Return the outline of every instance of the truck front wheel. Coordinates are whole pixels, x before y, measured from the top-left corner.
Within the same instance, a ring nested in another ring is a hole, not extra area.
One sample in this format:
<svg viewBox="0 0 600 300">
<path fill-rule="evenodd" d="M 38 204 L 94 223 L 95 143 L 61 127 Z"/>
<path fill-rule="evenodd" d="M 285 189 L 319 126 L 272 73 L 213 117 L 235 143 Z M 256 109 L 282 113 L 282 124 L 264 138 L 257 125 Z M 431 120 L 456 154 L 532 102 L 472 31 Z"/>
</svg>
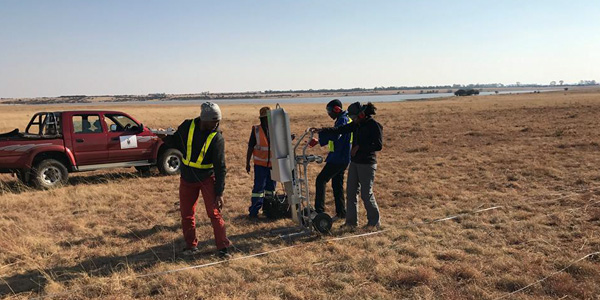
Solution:
<svg viewBox="0 0 600 300">
<path fill-rule="evenodd" d="M 171 148 L 166 150 L 158 157 L 157 166 L 161 174 L 166 175 L 174 175 L 179 174 L 181 170 L 182 160 L 182 153 L 176 149 Z"/>
<path fill-rule="evenodd" d="M 56 187 L 65 184 L 67 181 L 68 175 L 68 171 L 66 167 L 60 162 L 56 160 L 52 159 L 45 159 L 37 164 L 32 170 L 31 179 L 32 183 L 37 187 L 41 189 L 48 189 Z"/>
</svg>

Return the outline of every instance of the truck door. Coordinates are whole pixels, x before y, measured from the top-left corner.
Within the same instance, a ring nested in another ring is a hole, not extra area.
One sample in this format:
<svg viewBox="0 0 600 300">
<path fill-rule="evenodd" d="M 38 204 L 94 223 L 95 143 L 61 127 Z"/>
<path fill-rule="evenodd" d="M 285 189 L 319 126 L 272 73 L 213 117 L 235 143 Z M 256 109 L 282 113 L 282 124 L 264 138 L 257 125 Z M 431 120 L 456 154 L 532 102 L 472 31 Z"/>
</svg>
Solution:
<svg viewBox="0 0 600 300">
<path fill-rule="evenodd" d="M 105 162 L 108 157 L 108 153 L 106 139 L 107 134 L 102 126 L 100 116 L 99 114 L 89 113 L 91 114 L 77 114 L 72 116 L 72 144 L 77 165 L 81 166 L 105 163 Z"/>
<path fill-rule="evenodd" d="M 157 142 L 158 138 L 146 128 L 140 128 L 141 124 L 138 123 L 130 117 L 124 114 L 114 113 L 108 113 L 103 115 L 109 131 L 107 135 L 109 162 L 124 162 L 145 160 L 149 160 L 153 159 L 153 149 Z"/>
</svg>

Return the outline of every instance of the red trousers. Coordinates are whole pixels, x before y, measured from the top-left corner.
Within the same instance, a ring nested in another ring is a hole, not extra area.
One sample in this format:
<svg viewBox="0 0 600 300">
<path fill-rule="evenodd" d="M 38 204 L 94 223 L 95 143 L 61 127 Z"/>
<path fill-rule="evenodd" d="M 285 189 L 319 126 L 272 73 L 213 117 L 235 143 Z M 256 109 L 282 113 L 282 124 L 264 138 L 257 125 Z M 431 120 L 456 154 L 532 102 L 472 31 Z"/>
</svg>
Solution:
<svg viewBox="0 0 600 300">
<path fill-rule="evenodd" d="M 198 241 L 196 236 L 195 221 L 196 204 L 201 191 L 207 214 L 211 221 L 214 233 L 217 249 L 222 249 L 230 246 L 230 241 L 226 238 L 225 223 L 217 207 L 215 191 L 214 187 L 215 181 L 214 175 L 202 181 L 195 183 L 189 183 L 180 178 L 179 198 L 180 196 L 180 209 L 182 221 L 182 226 L 184 238 L 188 248 L 197 247 Z"/>
</svg>

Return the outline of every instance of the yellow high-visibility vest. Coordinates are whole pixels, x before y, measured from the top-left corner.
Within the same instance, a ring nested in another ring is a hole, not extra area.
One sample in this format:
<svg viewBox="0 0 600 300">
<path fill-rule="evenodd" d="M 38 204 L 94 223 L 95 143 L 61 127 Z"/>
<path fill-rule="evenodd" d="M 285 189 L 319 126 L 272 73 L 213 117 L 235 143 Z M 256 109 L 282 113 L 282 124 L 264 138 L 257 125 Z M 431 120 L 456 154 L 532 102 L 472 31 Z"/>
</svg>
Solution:
<svg viewBox="0 0 600 300">
<path fill-rule="evenodd" d="M 187 166 L 196 168 L 201 169 L 210 169 L 214 167 L 212 163 L 210 164 L 202 164 L 205 155 L 214 137 L 217 133 L 216 131 L 209 134 L 206 140 L 196 161 L 194 162 L 191 161 L 191 157 L 193 140 L 193 136 L 195 128 L 195 123 L 193 119 L 192 121 L 189 130 L 188 134 L 187 145 L 186 157 L 182 159 L 183 164 Z"/>
<path fill-rule="evenodd" d="M 329 140 L 331 141 L 328 142 L 329 152 L 334 152 L 335 148 L 334 147 L 334 141 Z M 353 141 L 353 133 L 351 133 L 350 141 L 350 145 L 352 145 Z M 352 123 L 352 119 L 348 118 L 348 120 L 347 124 L 348 124 Z"/>
</svg>

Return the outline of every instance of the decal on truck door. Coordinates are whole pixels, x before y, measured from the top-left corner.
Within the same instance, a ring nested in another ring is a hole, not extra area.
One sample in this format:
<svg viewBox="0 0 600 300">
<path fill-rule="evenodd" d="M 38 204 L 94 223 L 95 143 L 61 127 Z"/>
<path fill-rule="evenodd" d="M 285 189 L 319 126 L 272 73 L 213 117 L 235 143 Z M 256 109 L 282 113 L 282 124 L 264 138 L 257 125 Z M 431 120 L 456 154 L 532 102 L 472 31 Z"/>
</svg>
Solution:
<svg viewBox="0 0 600 300">
<path fill-rule="evenodd" d="M 121 149 L 126 149 L 137 148 L 137 137 L 134 135 L 131 135 L 127 136 L 120 136 L 120 145 Z"/>
</svg>

